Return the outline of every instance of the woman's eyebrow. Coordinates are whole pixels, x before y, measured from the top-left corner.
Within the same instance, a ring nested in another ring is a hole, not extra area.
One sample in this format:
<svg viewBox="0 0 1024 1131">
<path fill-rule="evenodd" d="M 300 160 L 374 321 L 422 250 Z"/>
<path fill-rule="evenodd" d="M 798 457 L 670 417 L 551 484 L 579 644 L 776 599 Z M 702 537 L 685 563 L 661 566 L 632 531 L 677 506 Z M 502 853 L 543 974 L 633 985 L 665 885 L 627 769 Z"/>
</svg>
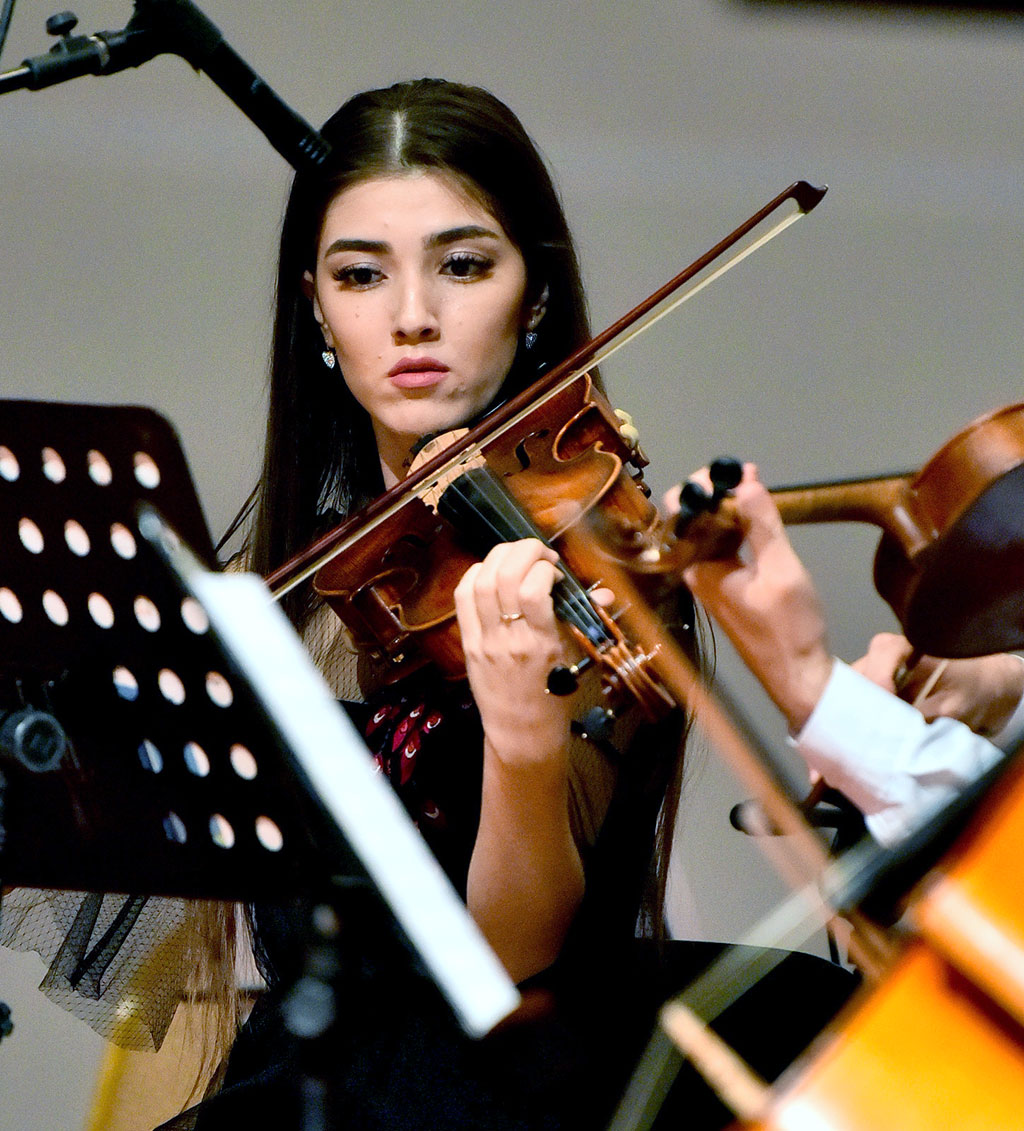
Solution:
<svg viewBox="0 0 1024 1131">
<path fill-rule="evenodd" d="M 428 249 L 432 249 L 465 239 L 480 238 L 489 238 L 497 240 L 501 237 L 497 232 L 478 225 L 467 225 L 442 231 L 431 236 L 425 241 L 425 245 Z"/>
<path fill-rule="evenodd" d="M 385 254 L 389 249 L 389 245 L 382 241 L 348 238 L 339 238 L 332 242 L 323 253 L 325 257 L 337 252 L 350 251 L 363 252 L 373 254 Z"/>
<path fill-rule="evenodd" d="M 432 249 L 465 239 L 481 238 L 500 239 L 499 232 L 478 225 L 467 225 L 444 230 L 429 236 L 424 242 L 426 248 Z M 384 254 L 390 251 L 390 245 L 384 241 L 353 238 L 337 238 L 323 252 L 325 257 L 335 253 L 352 251 L 373 254 Z"/>
</svg>

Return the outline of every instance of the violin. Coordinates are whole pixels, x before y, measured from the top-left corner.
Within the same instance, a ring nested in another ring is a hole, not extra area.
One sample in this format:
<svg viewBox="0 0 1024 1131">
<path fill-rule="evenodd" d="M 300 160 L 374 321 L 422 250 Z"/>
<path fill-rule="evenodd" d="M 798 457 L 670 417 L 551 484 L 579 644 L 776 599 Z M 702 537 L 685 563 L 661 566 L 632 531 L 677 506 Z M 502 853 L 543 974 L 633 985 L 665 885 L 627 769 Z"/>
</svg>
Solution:
<svg viewBox="0 0 1024 1131">
<path fill-rule="evenodd" d="M 632 650 L 611 615 L 591 602 L 587 593 L 600 579 L 587 576 L 587 562 L 575 559 L 570 546 L 559 545 L 562 534 L 598 505 L 621 530 L 642 533 L 658 522 L 658 513 L 642 486 L 643 454 L 628 447 L 611 407 L 586 372 L 524 417 L 520 429 L 505 431 L 481 445 L 476 459 L 434 492 L 436 508 L 417 495 L 344 553 L 323 564 L 313 577 L 314 588 L 340 617 L 356 647 L 386 658 L 395 679 L 429 660 L 451 678 L 465 674 L 465 661 L 455 616 L 453 592 L 467 568 L 499 543 L 533 536 L 559 548 L 562 578 L 553 589 L 555 612 L 602 670 L 606 697 L 617 706 L 634 700 L 649 718 L 658 718 L 671 708 L 672 700 L 647 671 L 647 657 Z M 557 675 L 552 691 L 572 691 L 572 681 L 559 687 Z"/>
<path fill-rule="evenodd" d="M 598 508 L 620 542 L 647 542 L 660 520 L 642 485 L 643 456 L 623 442 L 612 408 L 595 387 L 587 372 L 818 204 L 827 190 L 799 181 L 763 207 L 726 238 L 628 313 L 364 509 L 296 556 L 265 579 L 276 598 L 308 578 L 342 620 L 357 647 L 385 661 L 394 679 L 430 660 L 452 677 L 464 674 L 465 666 L 455 621 L 453 589 L 469 565 L 500 540 L 537 535 L 560 551 L 565 579 L 554 594 L 557 614 L 567 622 L 588 661 L 597 665 L 609 700 L 634 699 L 650 718 L 660 717 L 673 703 L 650 670 L 650 656 L 631 646 L 617 626 L 615 612 L 596 608 L 586 592 L 601 581 L 561 545 L 570 527 Z M 573 672 L 567 681 L 551 690 L 571 691 Z M 438 497 L 436 508 L 426 500 L 430 494 Z"/>
</svg>

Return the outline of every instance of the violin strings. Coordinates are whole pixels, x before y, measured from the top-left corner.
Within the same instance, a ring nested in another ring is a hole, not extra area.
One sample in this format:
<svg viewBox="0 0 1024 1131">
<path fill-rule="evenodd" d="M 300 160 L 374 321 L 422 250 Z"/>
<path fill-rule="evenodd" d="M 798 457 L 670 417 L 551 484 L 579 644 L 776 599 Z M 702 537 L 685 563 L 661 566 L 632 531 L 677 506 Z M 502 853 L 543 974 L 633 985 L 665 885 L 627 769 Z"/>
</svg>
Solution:
<svg viewBox="0 0 1024 1131">
<path fill-rule="evenodd" d="M 471 469 L 453 481 L 446 489 L 438 503 L 438 511 L 459 529 L 463 529 L 467 522 L 472 523 L 474 532 L 486 538 L 489 546 L 502 542 L 533 537 L 549 544 L 531 520 L 490 469 L 485 467 Z M 583 587 L 561 559 L 557 565 L 563 576 L 553 589 L 556 611 L 561 618 L 574 626 L 596 645 L 609 642 L 609 635 Z"/>
<path fill-rule="evenodd" d="M 478 468 L 456 480 L 454 486 L 464 479 L 466 483 L 456 487 L 456 494 L 482 523 L 486 523 L 501 541 L 516 538 L 536 537 L 548 544 L 540 532 L 494 475 L 488 468 Z M 553 594 L 560 617 L 576 627 L 595 643 L 600 643 L 607 639 L 607 634 L 581 585 L 564 564 L 559 562 L 564 579 L 556 584 Z M 472 487 L 489 509 L 489 513 L 470 498 L 466 487 Z M 503 519 L 504 529 L 497 526 L 490 515 Z"/>
</svg>

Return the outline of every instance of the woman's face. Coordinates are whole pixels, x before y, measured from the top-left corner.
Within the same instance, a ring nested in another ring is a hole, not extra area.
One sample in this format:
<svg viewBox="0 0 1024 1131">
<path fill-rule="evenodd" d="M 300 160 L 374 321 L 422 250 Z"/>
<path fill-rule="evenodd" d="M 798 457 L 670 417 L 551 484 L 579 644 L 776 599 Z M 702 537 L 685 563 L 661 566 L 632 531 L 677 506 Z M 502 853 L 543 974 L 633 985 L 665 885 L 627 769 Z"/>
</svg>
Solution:
<svg viewBox="0 0 1024 1131">
<path fill-rule="evenodd" d="M 525 261 L 495 218 L 449 179 L 432 171 L 372 178 L 343 190 L 328 207 L 319 238 L 315 276 L 306 280 L 327 345 L 334 349 L 345 383 L 371 417 L 387 484 L 402 476 L 411 446 L 423 435 L 449 430 L 479 413 L 495 395 L 512 365 L 521 331 L 539 320 L 543 307 L 527 307 Z"/>
</svg>

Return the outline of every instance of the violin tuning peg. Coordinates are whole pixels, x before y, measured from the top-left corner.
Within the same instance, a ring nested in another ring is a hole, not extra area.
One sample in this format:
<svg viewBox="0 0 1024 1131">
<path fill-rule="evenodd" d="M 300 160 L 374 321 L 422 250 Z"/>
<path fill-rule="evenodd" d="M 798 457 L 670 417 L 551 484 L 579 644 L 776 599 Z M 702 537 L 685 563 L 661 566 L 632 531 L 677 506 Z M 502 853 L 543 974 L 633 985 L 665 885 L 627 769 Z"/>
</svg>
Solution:
<svg viewBox="0 0 1024 1131">
<path fill-rule="evenodd" d="M 548 675 L 546 685 L 547 693 L 561 697 L 565 697 L 574 693 L 579 685 L 576 674 L 571 667 L 560 665 L 551 670 Z"/>
<path fill-rule="evenodd" d="M 742 463 L 733 457 L 723 455 L 712 462 L 709 469 L 710 477 L 714 487 L 716 497 L 720 497 L 737 486 L 742 478 Z"/>
</svg>

